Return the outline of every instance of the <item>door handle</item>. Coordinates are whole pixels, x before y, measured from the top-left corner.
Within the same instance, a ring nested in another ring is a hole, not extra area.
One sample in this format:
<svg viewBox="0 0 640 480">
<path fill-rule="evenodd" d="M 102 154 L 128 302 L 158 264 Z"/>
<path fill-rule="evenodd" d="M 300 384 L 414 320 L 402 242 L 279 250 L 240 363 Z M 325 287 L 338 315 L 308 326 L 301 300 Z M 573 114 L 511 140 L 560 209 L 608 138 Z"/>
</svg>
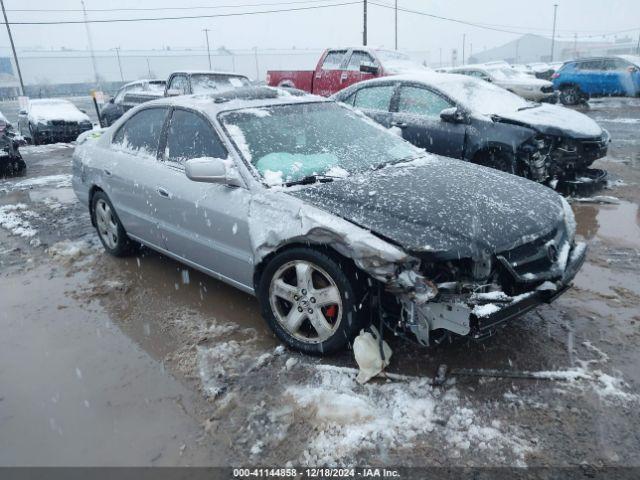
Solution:
<svg viewBox="0 0 640 480">
<path fill-rule="evenodd" d="M 345 71 L 345 73 L 342 73 L 340 77 L 340 81 L 343 82 L 347 80 L 348 75 Z"/>
<path fill-rule="evenodd" d="M 104 169 L 104 171 L 105 175 L 110 176 L 112 175 L 111 171 L 107 169 Z"/>
<path fill-rule="evenodd" d="M 161 197 L 171 199 L 172 197 L 172 195 L 167 190 L 162 187 L 157 187 L 156 190 L 157 192 Z"/>
<path fill-rule="evenodd" d="M 392 123 L 391 121 L 391 126 L 397 127 L 400 128 L 407 128 L 408 126 L 408 124 L 404 122 L 393 121 Z"/>
</svg>

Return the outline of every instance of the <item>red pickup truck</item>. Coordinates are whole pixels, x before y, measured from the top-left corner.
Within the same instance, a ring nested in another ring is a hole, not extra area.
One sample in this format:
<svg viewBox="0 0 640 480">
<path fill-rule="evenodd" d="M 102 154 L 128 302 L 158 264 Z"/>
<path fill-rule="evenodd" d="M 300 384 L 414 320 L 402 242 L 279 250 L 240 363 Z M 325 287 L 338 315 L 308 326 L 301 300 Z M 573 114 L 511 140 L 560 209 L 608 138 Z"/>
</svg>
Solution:
<svg viewBox="0 0 640 480">
<path fill-rule="evenodd" d="M 402 52 L 362 47 L 354 48 L 326 49 L 321 56 L 315 70 L 287 71 L 267 71 L 266 83 L 270 86 L 275 86 L 295 88 L 319 95 L 328 96 L 355 83 L 377 77 L 402 73 L 421 71 L 428 71 L 428 68 L 414 61 L 407 55 Z"/>
</svg>

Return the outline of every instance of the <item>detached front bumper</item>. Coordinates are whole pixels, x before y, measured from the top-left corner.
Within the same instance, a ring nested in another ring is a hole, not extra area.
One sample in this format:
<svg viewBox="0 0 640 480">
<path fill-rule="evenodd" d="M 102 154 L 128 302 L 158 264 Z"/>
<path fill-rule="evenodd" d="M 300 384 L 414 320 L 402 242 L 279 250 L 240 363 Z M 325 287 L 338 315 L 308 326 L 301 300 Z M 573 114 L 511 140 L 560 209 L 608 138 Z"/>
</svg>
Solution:
<svg viewBox="0 0 640 480">
<path fill-rule="evenodd" d="M 439 329 L 445 329 L 457 334 L 478 339 L 491 335 L 497 326 L 520 316 L 541 304 L 552 302 L 570 288 L 572 281 L 585 261 L 587 248 L 585 243 L 578 243 L 569 251 L 564 267 L 560 274 L 549 280 L 534 280 L 527 276 L 521 276 L 514 272 L 514 280 L 524 293 L 514 296 L 510 296 L 500 291 L 495 291 L 470 295 L 461 295 L 441 293 L 439 299 L 419 305 L 412 303 L 409 308 L 405 307 L 407 321 L 410 328 L 422 344 L 429 345 L 430 332 Z"/>
</svg>

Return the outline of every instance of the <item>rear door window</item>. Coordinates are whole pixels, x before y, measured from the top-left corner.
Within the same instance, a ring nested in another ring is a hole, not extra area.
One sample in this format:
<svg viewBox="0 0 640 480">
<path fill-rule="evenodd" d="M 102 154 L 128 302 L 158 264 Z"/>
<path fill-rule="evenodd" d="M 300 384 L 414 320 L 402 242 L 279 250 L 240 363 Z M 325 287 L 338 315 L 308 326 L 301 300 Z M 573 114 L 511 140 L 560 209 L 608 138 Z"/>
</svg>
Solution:
<svg viewBox="0 0 640 480">
<path fill-rule="evenodd" d="M 376 64 L 372 56 L 366 52 L 362 51 L 353 51 L 350 58 L 347 66 L 347 70 L 354 71 L 360 71 L 360 66 L 363 64 Z"/>
<path fill-rule="evenodd" d="M 420 87 L 404 86 L 400 90 L 398 109 L 398 113 L 406 113 L 424 116 L 432 118 L 439 118 L 441 111 L 452 106 L 446 99 L 432 91 Z"/>
<path fill-rule="evenodd" d="M 323 62 L 322 66 L 322 70 L 339 70 L 340 68 L 346 53 L 346 50 L 339 51 L 330 51 L 326 56 Z"/>
<path fill-rule="evenodd" d="M 175 90 L 183 94 L 187 94 L 187 78 L 183 75 L 177 75 L 172 78 L 169 86 L 169 90 Z"/>
<path fill-rule="evenodd" d="M 186 160 L 205 157 L 212 158 L 227 158 L 227 152 L 220 139 L 211 126 L 202 116 L 186 110 L 176 109 L 173 113 L 167 131 L 167 139 L 164 154 L 164 159 L 172 164 L 182 166 Z"/>
<path fill-rule="evenodd" d="M 155 157 L 157 154 L 161 134 L 164 124 L 167 112 L 167 107 L 158 107 L 154 108 L 147 108 L 135 114 L 123 124 L 113 137 L 112 144 L 120 148 L 136 153 Z"/>
<path fill-rule="evenodd" d="M 354 106 L 358 108 L 372 110 L 389 111 L 390 103 L 394 93 L 395 87 L 394 85 L 386 85 L 388 86 L 371 87 L 360 89 L 355 95 L 355 99 Z"/>
</svg>

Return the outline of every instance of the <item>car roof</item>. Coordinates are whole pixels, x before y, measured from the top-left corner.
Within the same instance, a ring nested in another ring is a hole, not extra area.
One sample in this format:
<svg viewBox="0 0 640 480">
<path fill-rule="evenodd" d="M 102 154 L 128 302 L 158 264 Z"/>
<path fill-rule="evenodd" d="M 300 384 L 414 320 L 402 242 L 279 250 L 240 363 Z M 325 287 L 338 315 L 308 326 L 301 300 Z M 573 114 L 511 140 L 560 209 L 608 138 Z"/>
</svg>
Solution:
<svg viewBox="0 0 640 480">
<path fill-rule="evenodd" d="M 191 75 L 197 74 L 212 75 L 216 75 L 229 76 L 240 77 L 248 79 L 247 76 L 239 73 L 222 71 L 202 70 L 180 70 L 178 71 L 173 71 L 170 75 L 180 74 Z"/>
<path fill-rule="evenodd" d="M 245 108 L 256 108 L 274 105 L 281 105 L 299 103 L 328 102 L 330 100 L 293 89 L 286 89 L 263 86 L 256 87 L 250 86 L 212 93 L 167 97 L 145 103 L 141 107 L 158 105 L 195 109 L 206 113 L 213 118 L 220 112 Z"/>
</svg>

